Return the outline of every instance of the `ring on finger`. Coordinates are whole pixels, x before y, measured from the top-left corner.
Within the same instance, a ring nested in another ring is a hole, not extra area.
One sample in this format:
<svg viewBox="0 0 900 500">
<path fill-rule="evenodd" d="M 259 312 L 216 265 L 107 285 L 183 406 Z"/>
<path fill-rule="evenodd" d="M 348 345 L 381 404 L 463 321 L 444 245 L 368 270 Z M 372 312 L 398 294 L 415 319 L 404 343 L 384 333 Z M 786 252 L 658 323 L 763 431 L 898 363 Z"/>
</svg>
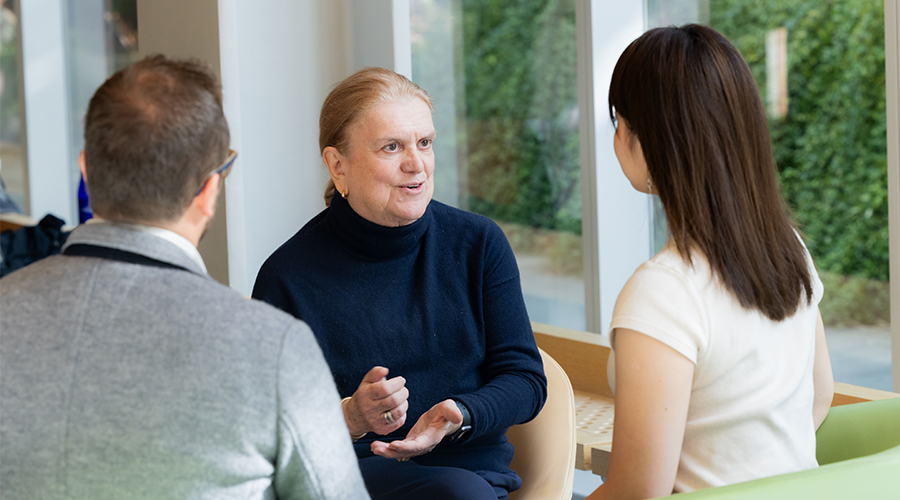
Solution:
<svg viewBox="0 0 900 500">
<path fill-rule="evenodd" d="M 392 415 L 391 411 L 386 411 L 383 413 L 383 417 L 387 425 L 392 425 L 395 421 L 394 417 Z"/>
</svg>

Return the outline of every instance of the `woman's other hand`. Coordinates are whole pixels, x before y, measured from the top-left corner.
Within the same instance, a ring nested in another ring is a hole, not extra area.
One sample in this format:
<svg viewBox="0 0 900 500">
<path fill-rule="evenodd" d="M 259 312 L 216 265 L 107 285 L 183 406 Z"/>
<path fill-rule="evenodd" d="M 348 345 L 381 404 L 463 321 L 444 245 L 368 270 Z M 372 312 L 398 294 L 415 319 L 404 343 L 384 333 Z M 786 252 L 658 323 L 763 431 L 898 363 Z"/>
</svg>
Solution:
<svg viewBox="0 0 900 500">
<path fill-rule="evenodd" d="M 351 435 L 355 436 L 369 432 L 373 432 L 380 435 L 386 435 L 401 427 L 406 422 L 409 392 L 405 385 L 405 379 L 400 376 L 389 379 L 386 378 L 389 372 L 388 368 L 377 366 L 371 369 L 365 376 L 354 394 L 343 406 L 344 418 Z"/>
<path fill-rule="evenodd" d="M 455 433 L 462 423 L 463 417 L 455 402 L 448 398 L 434 406 L 421 416 L 404 440 L 393 441 L 389 443 L 378 441 L 373 442 L 371 446 L 373 453 L 388 458 L 404 459 L 428 453 L 446 436 Z"/>
</svg>

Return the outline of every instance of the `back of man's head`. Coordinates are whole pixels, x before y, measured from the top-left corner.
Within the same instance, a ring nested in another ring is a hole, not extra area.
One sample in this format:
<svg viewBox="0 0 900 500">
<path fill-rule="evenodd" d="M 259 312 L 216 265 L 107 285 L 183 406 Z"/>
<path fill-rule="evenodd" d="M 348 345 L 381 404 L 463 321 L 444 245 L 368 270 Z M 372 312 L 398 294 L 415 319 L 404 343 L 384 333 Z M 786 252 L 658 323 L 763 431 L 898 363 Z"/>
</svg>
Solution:
<svg viewBox="0 0 900 500">
<path fill-rule="evenodd" d="M 215 74 L 205 66 L 195 61 L 174 61 L 158 55 L 146 58 L 114 74 L 96 92 L 90 102 L 85 121 L 85 159 L 88 189 L 93 210 L 99 217 L 123 222 L 142 223 L 173 221 L 181 216 L 210 173 L 218 167 L 227 156 L 230 137 L 222 106 L 221 87 Z"/>
</svg>

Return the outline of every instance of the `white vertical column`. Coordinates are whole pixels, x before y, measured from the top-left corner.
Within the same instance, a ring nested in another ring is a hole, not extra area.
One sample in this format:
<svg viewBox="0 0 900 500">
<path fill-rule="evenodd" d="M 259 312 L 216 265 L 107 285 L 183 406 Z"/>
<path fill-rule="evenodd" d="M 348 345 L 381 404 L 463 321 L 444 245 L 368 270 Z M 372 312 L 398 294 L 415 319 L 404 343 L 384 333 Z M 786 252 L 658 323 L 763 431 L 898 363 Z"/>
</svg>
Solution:
<svg viewBox="0 0 900 500">
<path fill-rule="evenodd" d="M 390 69 L 411 79 L 410 11 L 409 0 L 352 0 L 350 14 L 353 42 L 353 64 L 355 70 L 370 66 L 378 66 Z"/>
<path fill-rule="evenodd" d="M 888 197 L 889 207 L 890 287 L 892 354 L 892 385 L 895 392 L 900 390 L 900 11 L 897 0 L 885 0 L 885 43 L 886 93 Z"/>
<path fill-rule="evenodd" d="M 23 69 L 29 186 L 30 214 L 38 220 L 50 212 L 70 224 L 77 223 L 76 193 L 72 189 L 74 181 L 69 167 L 71 163 L 69 100 L 67 85 L 65 30 L 65 0 L 30 0 L 20 3 Z"/>
<path fill-rule="evenodd" d="M 578 43 L 578 83 L 580 118 L 581 168 L 583 223 L 586 330 L 606 334 L 616 299 L 627 280 L 638 266 L 650 257 L 650 217 L 648 196 L 634 190 L 620 170 L 613 148 L 614 129 L 608 115 L 607 103 L 609 84 L 616 61 L 628 44 L 642 33 L 644 23 L 643 2 L 624 2 L 612 3 L 601 0 L 576 0 L 576 24 Z"/>
<path fill-rule="evenodd" d="M 228 252 L 228 269 L 229 285 L 244 295 L 250 295 L 252 288 L 252 280 L 247 265 L 247 253 L 244 184 L 247 152 L 243 149 L 240 88 L 240 66 L 238 58 L 238 0 L 219 0 L 218 10 L 219 52 L 220 75 L 223 87 L 223 106 L 230 132 L 231 148 L 239 152 L 239 156 L 229 174 L 225 187 L 225 195 L 228 200 L 228 209 L 224 217 L 227 230 L 226 236 Z"/>
<path fill-rule="evenodd" d="M 238 162 L 226 182 L 229 267 L 231 287 L 245 295 L 250 293 L 260 266 L 268 256 L 325 207 L 323 195 L 328 176 L 318 151 L 318 117 L 322 103 L 333 85 L 350 74 L 347 0 L 218 0 L 219 53 L 225 112 L 230 128 L 233 147 L 240 152 Z"/>
</svg>

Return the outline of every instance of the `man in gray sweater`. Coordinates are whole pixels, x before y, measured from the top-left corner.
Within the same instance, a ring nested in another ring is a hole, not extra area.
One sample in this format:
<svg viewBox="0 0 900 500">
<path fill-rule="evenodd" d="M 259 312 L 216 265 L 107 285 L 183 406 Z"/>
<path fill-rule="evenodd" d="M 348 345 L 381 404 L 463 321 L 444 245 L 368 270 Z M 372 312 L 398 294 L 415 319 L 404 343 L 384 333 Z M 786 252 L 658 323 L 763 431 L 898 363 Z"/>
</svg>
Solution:
<svg viewBox="0 0 900 500">
<path fill-rule="evenodd" d="M 368 499 L 331 375 L 308 326 L 261 302 L 248 300 L 210 278 L 196 247 L 212 216 L 222 183 L 234 161 L 217 78 L 203 65 L 156 56 L 143 60 L 115 74 L 100 87 L 91 100 L 85 123 L 86 147 L 80 158 L 97 220 L 76 228 L 60 255 L 45 259 L 0 279 L 0 490 L 4 499 L 274 499 Z"/>
</svg>

